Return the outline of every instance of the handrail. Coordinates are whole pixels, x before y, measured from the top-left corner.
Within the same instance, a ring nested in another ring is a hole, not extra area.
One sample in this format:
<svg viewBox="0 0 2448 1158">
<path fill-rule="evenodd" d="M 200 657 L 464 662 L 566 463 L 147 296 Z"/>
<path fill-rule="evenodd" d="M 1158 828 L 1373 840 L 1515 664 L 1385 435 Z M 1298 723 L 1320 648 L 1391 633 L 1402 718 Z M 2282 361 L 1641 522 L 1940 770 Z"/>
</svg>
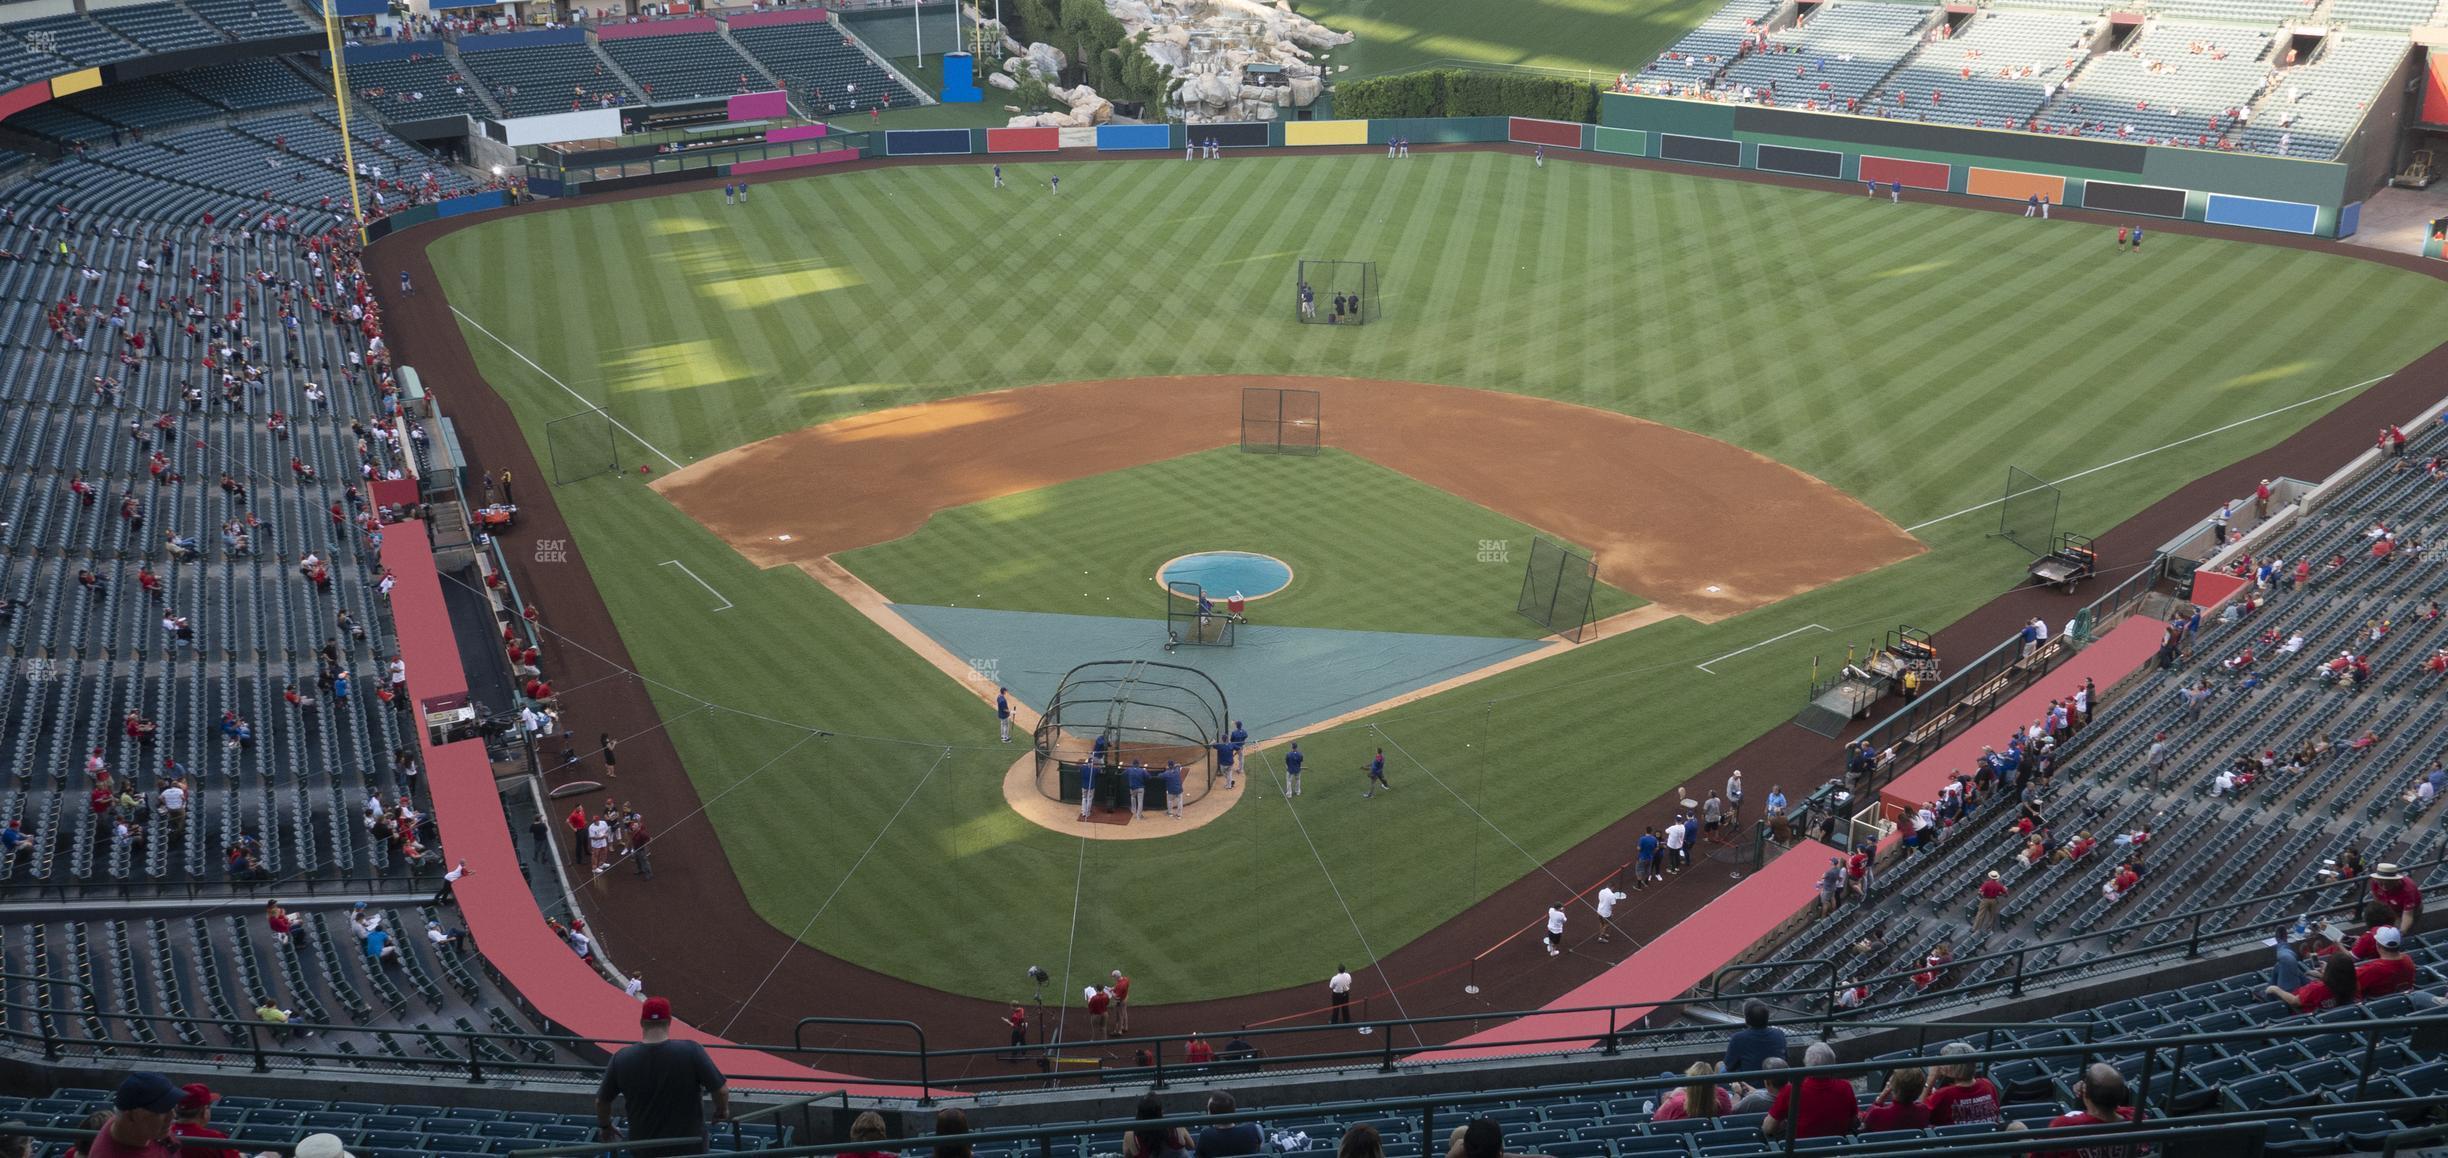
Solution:
<svg viewBox="0 0 2448 1158">
<path fill-rule="evenodd" d="M 1716 1075 L 1712 1081 L 1760 1083 L 1771 1076 L 1794 1083 L 1811 1076 L 1850 1079 L 1919 1061 L 1992 1067 L 1999 1063 L 2071 1056 L 2086 1066 L 2103 1053 L 2139 1050 L 2143 1060 L 2132 1084 L 2134 1105 L 2147 1107 L 2154 1101 L 2154 1080 L 2170 1087 L 2184 1071 L 2187 1051 L 2203 1061 L 2203 1047 L 2238 1042 L 2255 1043 L 2337 1033 L 2355 1034 L 2374 1046 L 2380 1036 L 2448 1027 L 2448 1012 L 2377 1021 L 2306 1023 L 2287 1026 L 2263 1026 L 2162 1037 L 2142 1037 L 1942 1055 L 1916 1054 L 1911 1059 L 1873 1058 L 1774 1070 L 1738 1071 Z M 1278 1107 L 1176 1115 L 1148 1120 L 1112 1120 L 1019 1126 L 960 1134 L 957 1140 L 969 1146 L 1045 1140 L 1109 1130 L 1164 1129 L 1256 1122 L 1296 1108 Z M 1295 1112 L 1331 1119 L 1349 1112 L 1376 1118 L 1441 1108 L 1465 1108 L 1518 1098 L 1520 1090 L 1360 1098 L 1300 1105 Z M 1678 1073 L 1540 1086 L 1542 1096 L 1566 1099 L 1665 1092 L 1690 1081 Z M 2243 1125 L 2301 1113 L 2331 1113 L 2354 1107 L 2431 1107 L 2432 1099 L 2413 1097 L 2187 1116 L 2186 1124 Z M 843 1141 L 759 1151 L 779 1158 L 804 1158 L 872 1148 L 871 1142 Z M 2140 1140 L 2170 1121 L 2137 1116 L 2136 1121 L 2083 1129 L 2082 1133 Z M 601 1150 L 600 1143 L 515 1150 L 512 1158 L 572 1158 Z M 2029 1131 L 1988 1144 L 2016 1151 L 2033 1150 L 2035 1138 L 2076 1136 Z M 1814 1153 L 1884 1154 L 1889 1143 L 1858 1143 Z M 2377 1065 L 2376 1048 L 2359 1052 L 2358 1091 Z M 1928 1152 L 1932 1140 L 1921 1139 L 1911 1152 Z M 1783 1148 L 1792 1153 L 1796 1140 L 1788 1131 Z M 2164 1053 L 2173 1059 L 2164 1067 L 2158 1061 Z M 1987 1153 L 1977 1142 L 1969 1152 Z M 904 1138 L 905 1147 L 921 1140 Z"/>
<path fill-rule="evenodd" d="M 2074 962 L 2029 972 L 2025 964 L 2029 954 L 2100 938 L 2121 938 L 2139 931 L 2182 922 L 2190 926 L 2183 956 L 2188 960 L 2199 958 L 2204 938 L 2203 919 L 2349 884 L 2359 886 L 2364 878 L 2345 878 L 2278 891 L 2183 914 L 2141 920 L 2100 930 L 1949 961 L 1947 969 L 1960 972 L 1980 963 L 2010 959 L 2016 964 L 2013 977 L 1947 990 L 1952 995 L 1963 996 L 2002 986 L 2019 998 L 2028 983 L 2063 973 L 2095 971 L 2100 965 L 2168 953 L 2172 946 L 2154 945 L 2104 954 L 2092 954 Z M 1752 962 L 1725 966 L 1711 974 L 1708 1001 L 1719 1002 L 1735 996 L 1748 1000 L 1801 996 L 1824 996 L 1830 1004 L 1825 1017 L 1835 1018 L 1834 997 L 1841 980 L 1836 957 Z M 1788 967 L 1813 967 L 1828 966 L 1829 985 L 1726 994 L 1722 986 L 1728 975 Z M 2352 913 L 2361 903 L 2359 887 L 2355 899 L 2307 908 L 2304 913 L 2326 915 L 2342 910 Z M 1861 979 L 1864 985 L 1908 978 L 1925 970 L 1911 967 Z M 2406 867 L 2411 874 L 2448 866 L 2448 857 Z M 2214 938 L 2250 929 L 2250 925 L 2225 925 L 2209 932 Z M 1861 1011 L 1881 1007 L 1864 1005 Z"/>
<path fill-rule="evenodd" d="M 804 1032 L 810 1025 L 823 1024 L 905 1028 L 915 1036 L 918 1045 L 917 1054 L 919 1069 L 919 1105 L 931 1105 L 933 1100 L 929 1091 L 928 1043 L 924 1029 L 915 1022 L 903 1019 L 890 1019 L 824 1016 L 807 1016 L 799 1019 L 793 1026 L 793 1050 L 802 1054 L 810 1052 L 804 1044 Z"/>
</svg>

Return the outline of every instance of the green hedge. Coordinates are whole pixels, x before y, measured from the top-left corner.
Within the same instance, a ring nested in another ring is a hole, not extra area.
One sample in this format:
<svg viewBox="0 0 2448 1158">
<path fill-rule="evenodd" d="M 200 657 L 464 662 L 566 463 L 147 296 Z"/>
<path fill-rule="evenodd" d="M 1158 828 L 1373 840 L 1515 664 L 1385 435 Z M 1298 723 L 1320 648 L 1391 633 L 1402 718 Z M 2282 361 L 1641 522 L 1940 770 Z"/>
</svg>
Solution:
<svg viewBox="0 0 2448 1158">
<path fill-rule="evenodd" d="M 1597 86 L 1586 81 L 1452 69 L 1439 69 L 1338 82 L 1333 96 L 1335 116 L 1352 119 L 1423 117 L 1515 116 L 1578 122 L 1594 122 L 1597 104 Z"/>
</svg>

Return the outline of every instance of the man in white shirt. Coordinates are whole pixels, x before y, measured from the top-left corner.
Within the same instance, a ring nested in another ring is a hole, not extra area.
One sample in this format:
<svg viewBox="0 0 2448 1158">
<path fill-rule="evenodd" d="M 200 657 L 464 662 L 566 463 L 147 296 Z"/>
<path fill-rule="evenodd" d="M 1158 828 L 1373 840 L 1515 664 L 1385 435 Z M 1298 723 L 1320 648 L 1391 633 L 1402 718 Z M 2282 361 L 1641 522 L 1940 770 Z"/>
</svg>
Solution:
<svg viewBox="0 0 2448 1158">
<path fill-rule="evenodd" d="M 1551 906 L 1547 912 L 1544 945 L 1547 954 L 1551 957 L 1559 956 L 1561 944 L 1568 916 L 1560 904 Z"/>
<path fill-rule="evenodd" d="M 1629 895 L 1614 889 L 1610 886 L 1602 886 L 1596 896 L 1596 913 L 1601 923 L 1597 940 L 1602 943 L 1610 941 L 1611 919 L 1617 904 Z"/>
<path fill-rule="evenodd" d="M 1664 834 L 1667 861 L 1669 874 L 1679 874 L 1684 860 L 1685 828 L 1682 816 L 1678 814 L 1674 822 L 1667 827 Z"/>
<path fill-rule="evenodd" d="M 173 780 L 160 791 L 160 807 L 170 827 L 171 837 L 174 842 L 183 838 L 186 824 L 187 791 L 181 781 Z"/>
<path fill-rule="evenodd" d="M 1339 964 L 1337 972 L 1329 979 L 1330 1002 L 1332 1009 L 1330 1024 L 1347 1024 L 1352 1020 L 1349 1008 L 1349 1000 L 1353 979 L 1347 968 Z"/>
<path fill-rule="evenodd" d="M 441 887 L 433 900 L 436 905 L 456 905 L 454 888 L 457 881 L 468 874 L 467 864 L 463 859 L 456 862 L 453 868 L 444 874 Z"/>
<path fill-rule="evenodd" d="M 609 823 L 599 815 L 587 827 L 590 860 L 593 873 L 600 874 L 608 868 L 609 849 L 611 830 Z"/>
<path fill-rule="evenodd" d="M 1740 769 L 1735 769 L 1730 773 L 1725 786 L 1724 799 L 1726 808 L 1725 819 L 1730 824 L 1739 822 L 1744 793 L 1743 777 Z"/>
</svg>

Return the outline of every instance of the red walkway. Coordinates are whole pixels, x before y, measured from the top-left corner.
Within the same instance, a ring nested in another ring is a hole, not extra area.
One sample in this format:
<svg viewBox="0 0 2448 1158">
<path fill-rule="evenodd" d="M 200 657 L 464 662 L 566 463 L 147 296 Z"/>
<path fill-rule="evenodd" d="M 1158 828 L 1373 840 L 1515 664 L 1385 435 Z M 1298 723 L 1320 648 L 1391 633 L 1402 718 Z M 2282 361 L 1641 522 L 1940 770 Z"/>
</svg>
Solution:
<svg viewBox="0 0 2448 1158">
<path fill-rule="evenodd" d="M 1933 802 L 1955 773 L 1974 770 L 1985 746 L 2001 746 L 2010 730 L 2040 719 L 2051 700 L 2069 697 L 2088 677 L 2105 688 L 2148 663 L 2156 653 L 2166 625 L 2153 617 L 2133 616 L 2105 636 L 2093 642 L 2028 689 L 1992 711 L 1989 716 L 1904 772 L 1882 790 L 1881 797 L 1890 818 L 1917 810 L 1924 803 Z"/>
<path fill-rule="evenodd" d="M 1814 841 L 1806 841 L 1782 855 L 1603 974 L 1559 997 L 1544 1009 L 1585 1011 L 1532 1014 L 1462 1039 L 1449 1048 L 1421 1055 L 1421 1060 L 1441 1062 L 1555 1052 L 1600 1040 L 1613 1028 L 1628 1029 L 1659 1007 L 1679 1000 L 1790 917 L 1815 901 L 1815 886 L 1836 850 Z M 1531 1045 L 1527 1038 L 1559 1038 L 1567 1041 Z M 1627 1007 L 1610 1012 L 1593 1006 Z"/>
<path fill-rule="evenodd" d="M 466 692 L 466 683 L 424 523 L 410 520 L 385 529 L 381 562 L 397 580 L 390 601 L 414 700 L 420 704 L 418 730 L 445 862 L 466 861 L 469 873 L 453 889 L 462 919 L 486 958 L 512 988 L 562 1032 L 592 1039 L 611 1050 L 636 1039 L 638 1003 L 616 988 L 551 931 L 521 871 L 521 862 L 481 739 L 436 746 L 423 725 L 422 701 Z M 760 1088 L 808 1092 L 844 1088 L 868 1096 L 908 1096 L 906 1088 L 869 1086 L 752 1050 L 716 1049 L 712 1057 L 732 1080 Z M 717 1046 L 724 1039 L 677 1021 L 672 1035 Z"/>
</svg>

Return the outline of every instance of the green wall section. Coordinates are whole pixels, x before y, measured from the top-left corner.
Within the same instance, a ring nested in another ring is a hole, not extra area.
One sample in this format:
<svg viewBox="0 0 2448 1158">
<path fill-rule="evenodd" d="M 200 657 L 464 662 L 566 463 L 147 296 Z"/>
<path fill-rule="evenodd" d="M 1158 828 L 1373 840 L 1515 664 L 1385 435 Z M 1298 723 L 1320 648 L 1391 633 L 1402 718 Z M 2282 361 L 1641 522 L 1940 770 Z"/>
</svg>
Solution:
<svg viewBox="0 0 2448 1158">
<path fill-rule="evenodd" d="M 1593 126 L 1591 148 L 1597 152 L 1623 155 L 1640 156 L 1649 156 L 1648 133 L 1641 130 Z"/>
<path fill-rule="evenodd" d="M 1859 143 L 1856 138 L 1875 127 L 1878 136 L 1894 133 L 1895 125 L 1838 113 L 1779 112 L 1828 124 L 1827 136 L 1754 133 L 1735 127 L 1743 106 L 1610 92 L 1601 95 L 1600 130 L 1639 130 L 1741 140 L 1744 144 L 1743 166 L 1755 167 L 1758 143 L 1844 152 L 1846 179 L 1853 179 L 1862 153 L 1951 165 L 1950 192 L 1964 192 L 1970 166 L 2066 177 L 2069 181 L 2067 206 L 2083 206 L 2080 183 L 2095 180 L 2187 189 L 2186 220 L 2203 221 L 2210 192 L 2310 204 L 2318 208 L 2318 235 L 2335 237 L 2339 207 L 2359 196 L 2347 187 L 2349 168 L 2345 164 L 2108 141 L 2050 141 L 2061 148 L 2095 144 L 2104 162 L 2130 149 L 2142 152 L 2140 172 L 2014 156 L 2012 145 L 2031 143 L 2026 134 L 1951 126 L 1921 126 L 1931 143 L 1925 147 Z M 1996 139 L 2000 147 L 1994 152 L 1977 151 L 1982 138 Z"/>
</svg>

